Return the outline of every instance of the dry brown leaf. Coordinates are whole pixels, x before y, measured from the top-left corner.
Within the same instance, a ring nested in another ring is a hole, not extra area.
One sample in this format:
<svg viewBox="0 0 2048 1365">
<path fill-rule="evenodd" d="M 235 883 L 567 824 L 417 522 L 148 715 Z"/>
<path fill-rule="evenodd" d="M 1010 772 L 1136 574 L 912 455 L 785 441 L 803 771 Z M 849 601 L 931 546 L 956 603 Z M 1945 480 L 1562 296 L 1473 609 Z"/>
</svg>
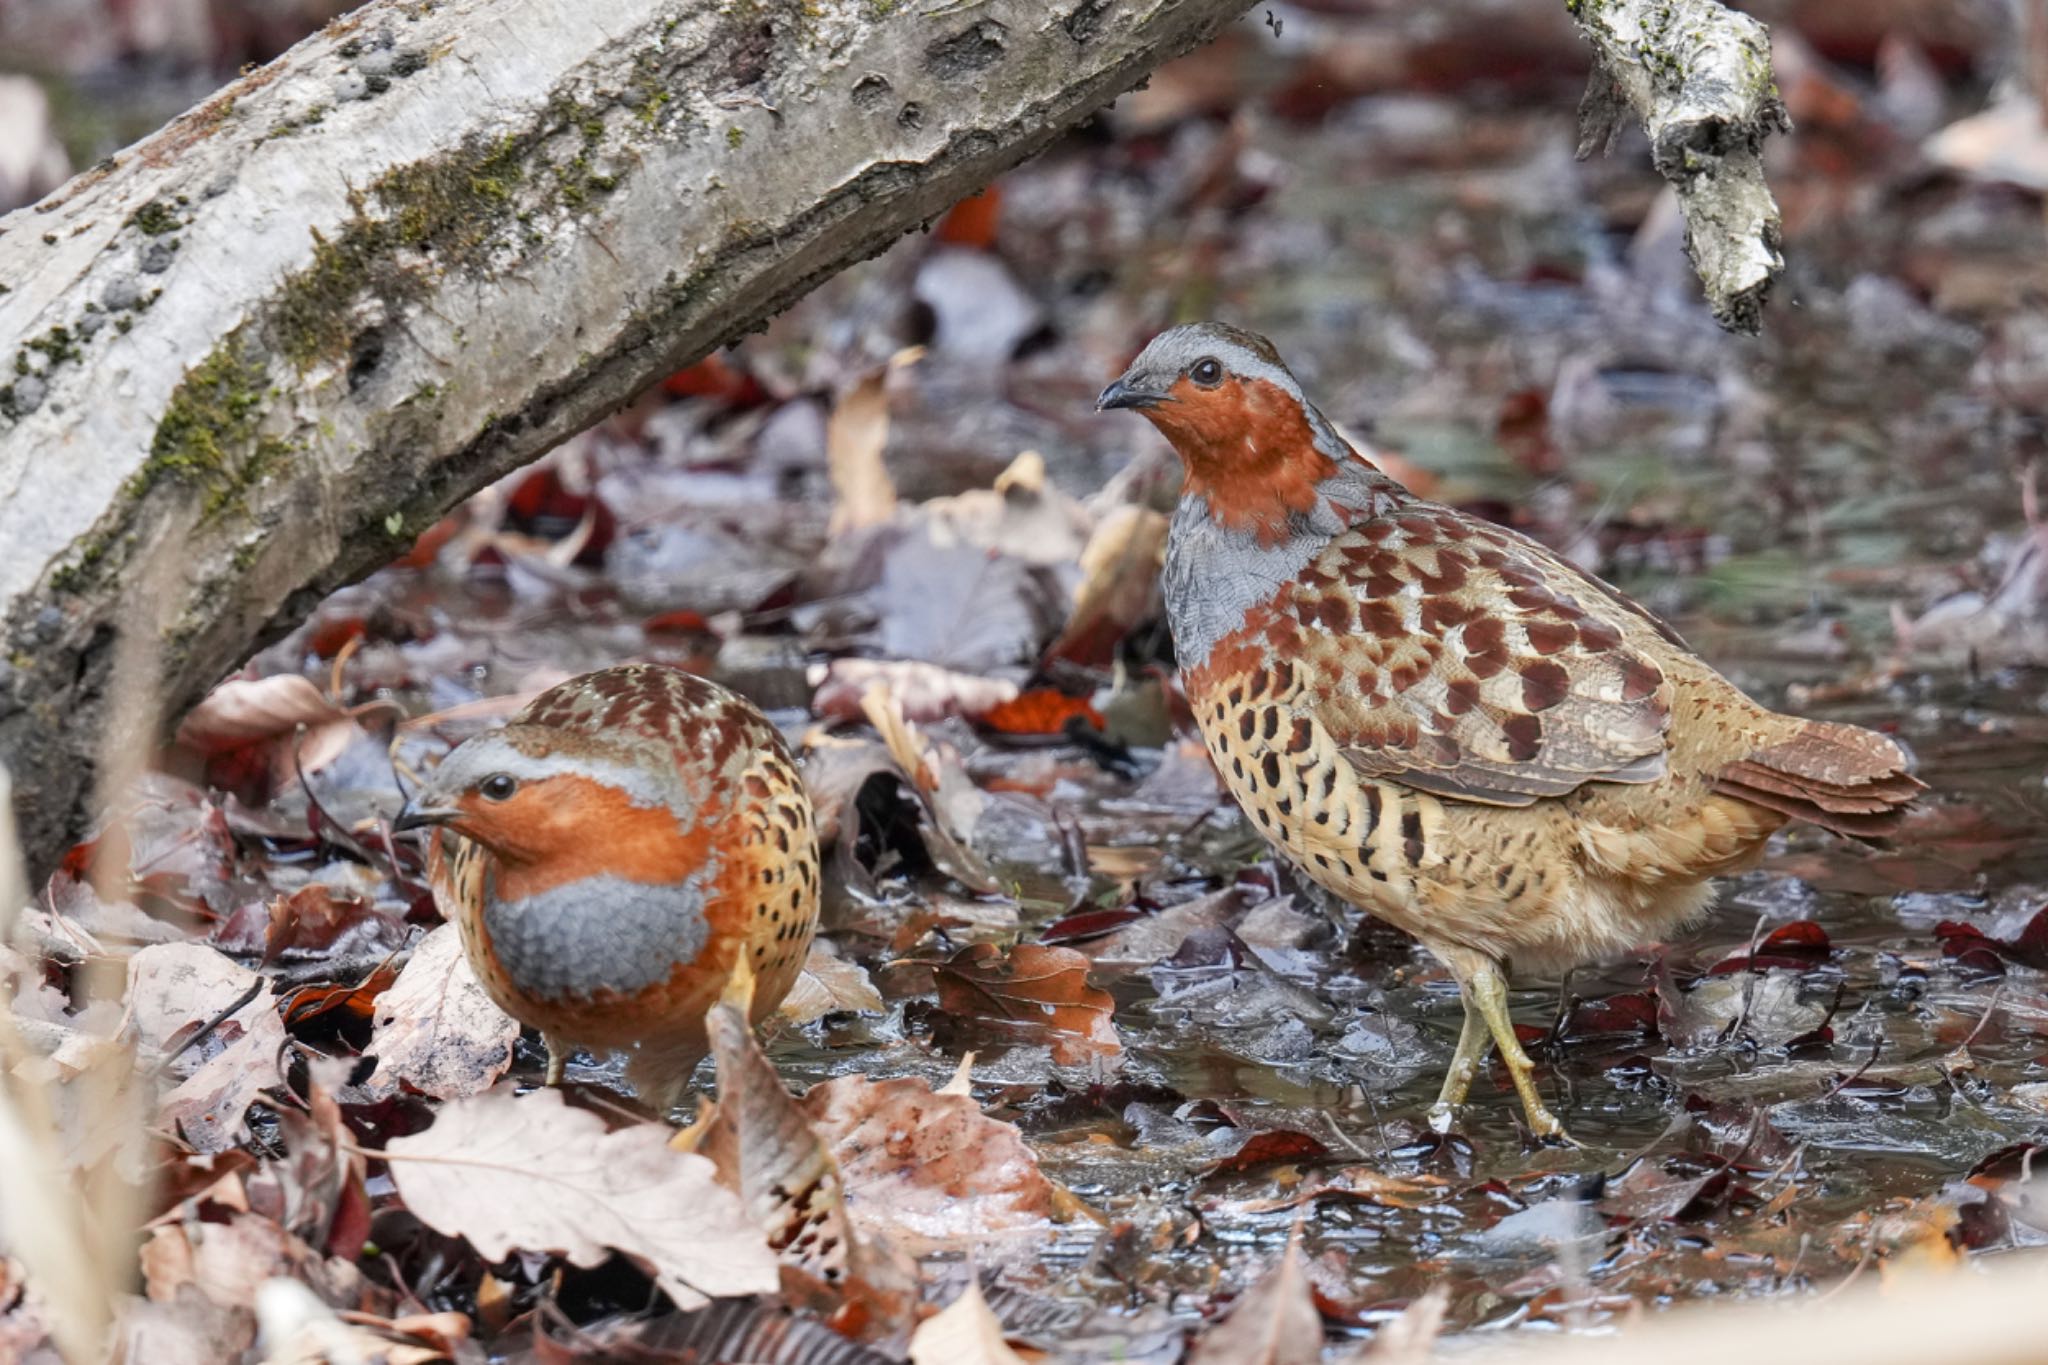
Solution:
<svg viewBox="0 0 2048 1365">
<path fill-rule="evenodd" d="M 906 718 L 914 722 L 935 720 L 953 716 L 978 717 L 1019 695 L 1016 683 L 954 671 L 923 661 L 843 658 L 832 661 L 812 700 L 813 711 L 823 719 L 852 720 L 863 716 L 863 700 L 871 689 L 882 687 L 897 699 Z"/>
<path fill-rule="evenodd" d="M 887 1005 L 863 968 L 838 956 L 827 942 L 814 940 L 802 972 L 779 1007 L 782 1015 L 798 1023 L 808 1023 L 832 1012 L 884 1013 Z"/>
<path fill-rule="evenodd" d="M 1111 510 L 1097 526 L 1079 556 L 1083 578 L 1075 593 L 1072 614 L 1046 655 L 1093 666 L 1110 663 L 1116 643 L 1132 628 L 1159 612 L 1159 579 L 1168 528 L 1167 519 L 1154 509 L 1125 503 Z"/>
<path fill-rule="evenodd" d="M 175 734 L 172 750 L 198 760 L 219 760 L 206 768 L 209 774 L 234 787 L 237 770 L 247 768 L 258 774 L 267 771 L 271 789 L 283 788 L 298 772 L 317 773 L 338 758 L 362 732 L 352 713 L 336 705 L 315 684 L 298 674 L 282 674 L 264 678 L 233 678 L 221 683 L 184 717 Z"/>
<path fill-rule="evenodd" d="M 311 730 L 349 717 L 313 683 L 297 673 L 261 678 L 231 678 L 219 684 L 184 717 L 176 732 L 176 743 L 203 755 L 216 753 L 295 732 L 301 724 Z"/>
<path fill-rule="evenodd" d="M 910 1340 L 909 1355 L 912 1365 L 1025 1365 L 1021 1357 L 1008 1345 L 1000 1322 L 988 1305 L 976 1279 L 970 1278 L 966 1288 L 947 1308 L 920 1324 Z"/>
<path fill-rule="evenodd" d="M 917 508 L 912 525 L 922 523 L 937 546 L 966 545 L 1036 564 L 1064 568 L 1078 562 L 1090 532 L 1090 516 L 1081 504 L 1049 482 L 1043 456 L 1035 450 L 1022 451 L 987 489 L 970 489 L 955 495 L 933 498 Z"/>
<path fill-rule="evenodd" d="M 366 1054 L 377 1058 L 377 1068 L 359 1088 L 365 1098 L 375 1100 L 395 1093 L 404 1085 L 443 1101 L 484 1093 L 509 1069 L 520 1026 L 490 999 L 470 968 L 455 925 L 441 925 L 420 942 L 394 984 L 377 999 L 374 1034 Z"/>
<path fill-rule="evenodd" d="M 1088 983 L 1089 958 L 1070 949 L 1023 943 L 1006 950 L 992 943 L 973 944 L 934 968 L 941 1011 L 979 1031 L 987 1031 L 1009 1040 L 1052 1044 L 1055 1061 L 1075 1066 L 1092 1057 L 1118 1054 L 1122 1048 L 1113 1021 L 1114 998 Z"/>
<path fill-rule="evenodd" d="M 1937 163 L 1979 180 L 2008 183 L 2036 191 L 2048 189 L 2048 139 L 2039 105 L 2028 94 L 2009 95 L 1980 112 L 1951 123 L 1928 139 L 1923 150 Z"/>
<path fill-rule="evenodd" d="M 879 733 L 892 759 L 911 784 L 930 818 L 926 824 L 928 849 L 940 870 L 969 888 L 986 893 L 1000 889 L 1000 881 L 968 842 L 987 799 L 968 776 L 958 754 L 948 746 L 933 744 L 907 719 L 894 695 L 878 687 L 862 697 L 862 710 Z"/>
<path fill-rule="evenodd" d="M 923 1079 L 905 1078 L 879 1082 L 855 1075 L 821 1083 L 805 1094 L 800 1107 L 817 1133 L 836 1154 L 855 1223 L 916 1254 L 939 1248 L 984 1245 L 991 1237 L 1039 1234 L 1046 1230 L 1059 1198 L 1015 1126 L 985 1115 L 968 1095 L 935 1093 Z"/>
<path fill-rule="evenodd" d="M 568 1108 L 558 1090 L 540 1090 L 521 1097 L 499 1090 L 448 1103 L 426 1132 L 394 1139 L 387 1150 L 394 1179 L 410 1211 L 441 1233 L 466 1237 L 488 1261 L 501 1259 L 516 1249 L 561 1252 L 573 1265 L 595 1266 L 613 1249 L 645 1263 L 678 1306 L 698 1306 L 717 1296 L 772 1292 L 779 1282 L 773 1255 L 738 1199 L 718 1184 L 709 1160 L 668 1148 L 669 1127 L 650 1121 L 608 1133 L 598 1115 Z"/>
<path fill-rule="evenodd" d="M 1247 1200 L 1216 1199 L 1204 1207 L 1227 1208 L 1234 1215 L 1258 1215 L 1293 1208 L 1321 1199 L 1375 1204 L 1384 1207 L 1414 1209 L 1440 1203 L 1448 1192 L 1442 1180 L 1434 1176 L 1397 1177 L 1366 1164 L 1309 1172 L 1295 1188 L 1275 1197 Z"/>
<path fill-rule="evenodd" d="M 131 1297 L 125 1303 L 116 1326 L 116 1345 L 111 1358 L 154 1365 L 219 1365 L 221 1361 L 239 1360 L 254 1343 L 255 1325 L 250 1313 L 221 1307 L 190 1288 L 171 1303 Z M 12 1344 L 0 1336 L 0 1351 Z M 20 1358 L 31 1358 L 23 1345 Z M 0 1354 L 0 1358 L 13 1359 L 17 1356 Z M 20 1318 L 19 1308 L 9 1318 Z"/>
<path fill-rule="evenodd" d="M 718 1073 L 719 1107 L 696 1146 L 717 1165 L 724 1185 L 736 1191 L 781 1261 L 784 1298 L 816 1309 L 844 1333 L 863 1340 L 898 1338 L 914 1319 L 917 1270 L 891 1246 L 857 1229 L 846 1202 L 846 1181 L 825 1137 L 814 1128 L 762 1053 L 743 1012 L 729 1000 L 714 1008 L 706 1018 Z"/>
<path fill-rule="evenodd" d="M 262 1283 L 276 1276 L 294 1276 L 312 1281 L 316 1288 L 355 1283 L 359 1277 L 347 1262 L 324 1261 L 276 1221 L 252 1212 L 233 1212 L 223 1221 L 198 1221 L 196 1217 L 155 1227 L 140 1250 L 140 1262 L 148 1297 L 155 1302 L 175 1302 L 182 1290 L 195 1290 L 218 1307 L 248 1312 Z"/>
<path fill-rule="evenodd" d="M 127 1005 L 143 1060 L 152 1062 L 170 1050 L 189 1027 L 209 1020 L 246 995 L 253 1006 L 263 993 L 250 996 L 250 989 L 261 985 L 258 975 L 214 949 L 201 943 L 182 942 L 150 945 L 136 952 L 128 961 Z M 209 1053 L 195 1048 L 180 1059 L 184 1074 L 194 1070 Z M 246 1006 L 232 1017 L 246 1019 L 254 1014 Z"/>
<path fill-rule="evenodd" d="M 1441 1333 L 1448 1300 L 1447 1290 L 1440 1284 L 1412 1302 L 1394 1319 L 1378 1327 L 1371 1341 L 1343 1357 L 1343 1365 L 1426 1365 L 1434 1353 L 1436 1343 Z"/>
<path fill-rule="evenodd" d="M 265 1088 L 281 1083 L 278 1061 L 287 1037 L 283 1023 L 259 976 L 212 949 L 195 942 L 147 946 L 130 958 L 128 1004 L 143 1058 L 152 1061 L 167 1054 L 195 1030 L 213 1021 L 211 1031 L 171 1063 L 171 1076 L 183 1079 L 159 1100 L 158 1123 L 204 1154 L 225 1151 L 240 1138 L 244 1114 Z M 239 1001 L 241 1006 L 223 1018 L 216 1018 Z"/>
<path fill-rule="evenodd" d="M 923 354 L 919 347 L 899 352 L 888 363 L 865 374 L 838 398 L 827 424 L 826 440 L 828 467 L 835 498 L 828 534 L 834 538 L 889 522 L 895 514 L 897 495 L 883 458 L 890 427 L 886 388 L 889 371 L 915 362 Z"/>
<path fill-rule="evenodd" d="M 1324 1333 L 1297 1245 L 1291 1242 L 1281 1259 L 1237 1300 L 1226 1319 L 1201 1336 L 1189 1358 L 1189 1365 L 1319 1365 Z"/>
</svg>

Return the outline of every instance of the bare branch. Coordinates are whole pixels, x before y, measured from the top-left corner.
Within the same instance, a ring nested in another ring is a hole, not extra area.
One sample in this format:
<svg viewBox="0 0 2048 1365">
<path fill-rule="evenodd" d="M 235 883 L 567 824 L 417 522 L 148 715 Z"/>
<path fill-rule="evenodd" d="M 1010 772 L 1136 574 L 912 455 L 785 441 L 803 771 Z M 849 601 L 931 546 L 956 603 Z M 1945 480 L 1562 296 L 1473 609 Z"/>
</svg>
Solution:
<svg viewBox="0 0 2048 1365">
<path fill-rule="evenodd" d="M 1759 329 L 1764 298 L 1782 267 L 1779 212 L 1764 178 L 1760 147 L 1769 133 L 1791 128 L 1773 83 L 1768 33 L 1762 24 L 1713 0 L 1565 0 L 1581 32 L 1594 47 L 1597 61 L 1581 110 L 1580 158 L 1609 144 L 1625 112 L 1632 112 L 1649 134 L 1655 168 L 1675 187 L 1687 228 L 1687 248 L 1716 319 L 1728 330 L 1754 335 Z"/>
</svg>

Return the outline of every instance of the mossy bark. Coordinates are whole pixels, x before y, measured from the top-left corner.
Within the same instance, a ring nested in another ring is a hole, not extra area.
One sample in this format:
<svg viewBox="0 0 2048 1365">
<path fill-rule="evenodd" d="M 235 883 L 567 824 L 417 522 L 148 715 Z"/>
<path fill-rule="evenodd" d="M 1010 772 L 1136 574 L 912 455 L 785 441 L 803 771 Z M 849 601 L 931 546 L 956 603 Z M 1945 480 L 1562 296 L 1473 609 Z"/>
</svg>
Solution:
<svg viewBox="0 0 2048 1365">
<path fill-rule="evenodd" d="M 1686 245 L 1717 321 L 1730 330 L 1753 335 L 1760 329 L 1762 306 L 1782 266 L 1779 212 L 1764 177 L 1760 148 L 1768 134 L 1790 128 L 1772 76 L 1768 32 L 1762 24 L 1713 0 L 1566 0 L 1567 9 L 1595 51 L 1597 65 L 1581 108 L 1581 159 L 1608 144 L 1625 114 L 1640 120 L 1650 139 L 1654 165 L 1676 191 L 1687 230 Z"/>
<path fill-rule="evenodd" d="M 832 273 L 929 219 L 1247 8 L 1248 0 L 990 0 L 966 7 L 882 6 L 871 0 L 384 0 L 366 5 L 39 203 L 0 220 L 0 759 L 12 773 L 26 848 L 43 869 L 84 826 L 107 710 L 113 642 L 123 630 L 160 650 L 163 711 L 173 713 L 331 590 L 384 562 L 451 504 L 613 409 L 652 380 L 736 337 Z"/>
</svg>

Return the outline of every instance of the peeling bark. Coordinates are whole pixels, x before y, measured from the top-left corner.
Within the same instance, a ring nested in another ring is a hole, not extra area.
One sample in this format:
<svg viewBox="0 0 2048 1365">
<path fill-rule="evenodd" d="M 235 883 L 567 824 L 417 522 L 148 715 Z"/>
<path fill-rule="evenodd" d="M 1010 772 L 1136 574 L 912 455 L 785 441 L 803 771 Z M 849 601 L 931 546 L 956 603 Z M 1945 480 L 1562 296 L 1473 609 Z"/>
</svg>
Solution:
<svg viewBox="0 0 2048 1365">
<path fill-rule="evenodd" d="M 158 644 L 163 706 L 174 712 L 333 589 L 388 561 L 451 505 L 616 407 L 651 381 L 733 339 L 831 274 L 940 212 L 1247 8 L 1248 0 L 999 0 L 945 7 L 877 0 L 376 0 L 0 226 L 0 766 L 12 770 L 26 847 L 39 872 L 82 828 L 106 725 L 115 637 Z"/>
<path fill-rule="evenodd" d="M 1687 248 L 1715 317 L 1728 331 L 1758 333 L 1765 296 L 1782 267 L 1779 212 L 1763 175 L 1761 145 L 1770 132 L 1790 129 L 1772 77 L 1768 32 L 1762 24 L 1713 0 L 1565 0 L 1579 29 L 1595 50 L 1596 64 L 1581 110 L 1580 159 L 1609 145 L 1625 114 L 1633 113 L 1649 135 L 1655 168 L 1676 190 L 1687 229 Z"/>
</svg>

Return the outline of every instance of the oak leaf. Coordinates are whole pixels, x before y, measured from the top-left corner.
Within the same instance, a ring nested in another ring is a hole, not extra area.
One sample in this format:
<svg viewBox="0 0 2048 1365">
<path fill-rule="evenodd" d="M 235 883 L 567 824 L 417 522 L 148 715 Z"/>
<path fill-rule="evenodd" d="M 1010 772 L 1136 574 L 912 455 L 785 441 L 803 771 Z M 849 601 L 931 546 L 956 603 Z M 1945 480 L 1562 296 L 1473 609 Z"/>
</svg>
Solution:
<svg viewBox="0 0 2048 1365">
<path fill-rule="evenodd" d="M 516 1249 L 559 1252 L 575 1265 L 596 1266 L 614 1249 L 646 1265 L 677 1305 L 694 1308 L 717 1296 L 772 1292 L 779 1283 L 774 1256 L 738 1198 L 717 1183 L 712 1163 L 697 1155 L 670 1150 L 666 1124 L 645 1122 L 609 1133 L 598 1115 L 569 1108 L 557 1090 L 540 1090 L 518 1098 L 502 1089 L 446 1104 L 426 1132 L 391 1140 L 386 1152 L 401 1196 L 414 1214 L 437 1231 L 466 1238 L 487 1260 L 499 1260 Z"/>
<path fill-rule="evenodd" d="M 1092 1056 L 1115 1055 L 1121 1047 L 1112 1018 L 1113 997 L 1088 983 L 1089 959 L 1073 949 L 1021 943 L 1006 951 L 995 944 L 971 944 L 934 970 L 941 1012 L 958 1019 L 971 1020 L 974 1027 L 1014 1041 L 1051 1044 L 1055 1062 L 1076 1066 Z"/>
</svg>

